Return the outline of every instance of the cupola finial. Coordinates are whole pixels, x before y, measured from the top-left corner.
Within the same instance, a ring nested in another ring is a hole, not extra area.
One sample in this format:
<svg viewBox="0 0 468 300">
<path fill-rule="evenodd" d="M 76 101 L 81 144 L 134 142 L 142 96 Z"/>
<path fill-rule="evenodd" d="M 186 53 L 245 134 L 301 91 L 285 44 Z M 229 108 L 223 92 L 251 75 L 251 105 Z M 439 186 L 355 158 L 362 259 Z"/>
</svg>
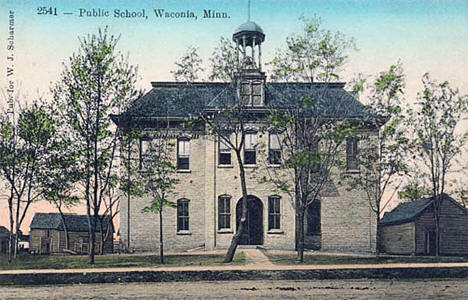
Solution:
<svg viewBox="0 0 468 300">
<path fill-rule="evenodd" d="M 248 21 L 250 21 L 251 9 L 251 0 L 248 0 Z"/>
</svg>

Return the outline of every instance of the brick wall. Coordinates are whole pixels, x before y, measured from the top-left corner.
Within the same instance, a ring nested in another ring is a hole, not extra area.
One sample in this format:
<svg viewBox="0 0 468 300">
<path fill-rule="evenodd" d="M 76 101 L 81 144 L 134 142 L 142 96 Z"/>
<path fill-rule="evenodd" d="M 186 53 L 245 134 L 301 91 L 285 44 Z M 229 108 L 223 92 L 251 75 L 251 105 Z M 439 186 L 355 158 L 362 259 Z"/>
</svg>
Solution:
<svg viewBox="0 0 468 300">
<path fill-rule="evenodd" d="M 222 248 L 228 247 L 236 226 L 236 205 L 242 196 L 238 169 L 234 151 L 231 155 L 232 166 L 217 166 L 217 143 L 212 137 L 202 136 L 191 140 L 190 173 L 181 173 L 177 175 L 181 182 L 177 186 L 177 194 L 170 196 L 173 201 L 183 197 L 190 200 L 190 234 L 186 235 L 177 234 L 176 225 L 176 210 L 172 208 L 165 208 L 163 226 L 166 251 L 181 251 L 203 246 L 207 249 Z M 336 172 L 332 183 L 337 192 L 330 196 L 324 196 L 322 200 L 322 231 L 321 242 L 323 250 L 340 251 L 375 251 L 375 216 L 370 209 L 363 191 L 348 191 L 340 172 Z M 295 218 L 294 207 L 291 195 L 277 190 L 272 184 L 262 183 L 262 178 L 272 175 L 271 171 L 277 172 L 272 176 L 292 176 L 285 171 L 268 165 L 265 148 L 261 148 L 257 156 L 257 165 L 253 167 L 246 167 L 248 193 L 260 199 L 263 205 L 263 218 L 264 244 L 267 248 L 284 249 L 295 249 Z M 148 197 L 132 197 L 130 204 L 130 248 L 140 251 L 157 251 L 159 246 L 158 215 L 142 212 L 143 207 L 151 201 Z M 231 196 L 231 230 L 218 231 L 217 214 L 218 196 L 226 194 Z M 268 198 L 272 195 L 281 195 L 281 229 L 268 232 Z M 127 240 L 127 199 L 123 194 L 121 205 L 120 229 L 121 239 L 124 244 Z M 259 134 L 260 143 L 267 146 L 268 134 Z M 133 157 L 138 159 L 138 145 L 135 141 Z"/>
</svg>

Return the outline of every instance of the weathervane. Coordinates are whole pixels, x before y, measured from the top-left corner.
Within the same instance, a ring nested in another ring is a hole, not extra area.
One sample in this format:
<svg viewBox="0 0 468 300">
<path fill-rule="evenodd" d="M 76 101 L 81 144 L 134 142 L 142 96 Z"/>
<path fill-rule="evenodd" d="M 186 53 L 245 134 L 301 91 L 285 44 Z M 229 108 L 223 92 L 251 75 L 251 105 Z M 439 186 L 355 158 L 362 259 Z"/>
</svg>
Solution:
<svg viewBox="0 0 468 300">
<path fill-rule="evenodd" d="M 250 21 L 250 14 L 251 6 L 251 2 L 252 1 L 248 0 L 248 21 Z"/>
</svg>

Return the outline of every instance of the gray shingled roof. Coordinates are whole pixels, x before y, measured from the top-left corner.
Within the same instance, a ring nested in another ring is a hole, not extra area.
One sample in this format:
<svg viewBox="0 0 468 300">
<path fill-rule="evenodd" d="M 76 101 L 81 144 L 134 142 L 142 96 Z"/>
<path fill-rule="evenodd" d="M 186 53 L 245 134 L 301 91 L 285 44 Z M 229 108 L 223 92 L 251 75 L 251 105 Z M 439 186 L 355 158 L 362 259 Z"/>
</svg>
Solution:
<svg viewBox="0 0 468 300">
<path fill-rule="evenodd" d="M 9 235 L 9 231 L 6 227 L 2 226 L 0 226 L 0 236 L 7 236 Z"/>
<path fill-rule="evenodd" d="M 59 230 L 63 230 L 62 220 L 59 213 L 36 213 L 33 218 L 31 222 L 30 229 L 40 229 Z M 64 216 L 68 231 L 73 232 L 88 232 L 88 222 L 87 215 L 83 215 L 65 214 Z M 106 216 L 104 223 L 104 230 L 107 230 L 106 225 L 108 226 L 110 218 Z M 99 229 L 99 222 L 98 227 Z"/>
<path fill-rule="evenodd" d="M 391 211 L 385 213 L 381 221 L 381 225 L 392 225 L 404 223 L 412 221 L 419 215 L 428 207 L 432 204 L 432 198 L 424 198 L 420 199 L 414 201 L 401 203 L 395 208 Z"/>
<path fill-rule="evenodd" d="M 237 91 L 235 86 L 229 83 L 220 83 L 214 82 L 202 83 L 154 82 L 152 89 L 133 103 L 128 110 L 113 119 L 126 120 L 152 118 L 182 118 L 196 115 L 207 109 L 218 109 L 235 106 L 236 102 Z M 310 96 L 310 107 L 305 110 L 312 116 L 351 118 L 363 118 L 371 116 L 364 106 L 351 95 L 343 89 L 345 83 L 266 83 L 266 108 L 287 108 L 302 107 L 304 97 Z"/>
</svg>

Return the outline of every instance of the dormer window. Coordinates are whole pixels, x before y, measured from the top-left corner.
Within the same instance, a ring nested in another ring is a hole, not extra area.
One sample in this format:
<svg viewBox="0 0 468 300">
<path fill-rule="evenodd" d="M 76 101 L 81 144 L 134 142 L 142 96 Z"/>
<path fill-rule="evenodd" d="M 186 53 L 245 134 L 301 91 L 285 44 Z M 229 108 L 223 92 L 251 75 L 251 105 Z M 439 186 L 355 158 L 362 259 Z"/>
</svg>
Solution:
<svg viewBox="0 0 468 300">
<path fill-rule="evenodd" d="M 253 107 L 257 107 L 264 106 L 263 95 L 264 94 L 262 81 L 247 81 L 241 83 L 240 90 L 240 96 L 241 102 L 243 106 Z"/>
</svg>

